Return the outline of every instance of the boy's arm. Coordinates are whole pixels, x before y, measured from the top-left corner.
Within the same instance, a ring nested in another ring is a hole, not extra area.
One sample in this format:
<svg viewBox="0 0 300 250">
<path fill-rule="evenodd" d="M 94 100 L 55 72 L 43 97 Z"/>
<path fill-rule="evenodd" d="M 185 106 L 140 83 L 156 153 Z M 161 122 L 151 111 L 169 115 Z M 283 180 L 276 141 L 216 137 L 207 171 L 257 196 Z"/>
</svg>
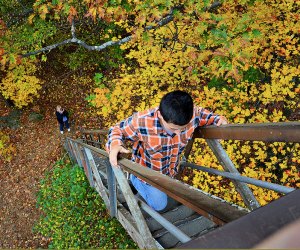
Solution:
<svg viewBox="0 0 300 250">
<path fill-rule="evenodd" d="M 124 148 L 123 143 L 124 145 L 124 140 L 127 139 L 134 141 L 138 140 L 138 134 L 137 136 L 138 126 L 138 122 L 137 117 L 133 116 L 130 117 L 120 122 L 114 126 L 110 128 L 108 135 L 108 140 L 106 144 L 106 149 L 109 154 L 109 158 L 111 165 L 116 166 L 117 166 L 117 157 L 119 153 L 130 153 L 130 151 Z"/>
<path fill-rule="evenodd" d="M 198 107 L 196 112 L 199 117 L 199 126 L 214 125 L 218 126 L 227 124 L 228 123 L 226 118 L 223 116 L 218 115 L 213 113 L 206 109 Z"/>
</svg>

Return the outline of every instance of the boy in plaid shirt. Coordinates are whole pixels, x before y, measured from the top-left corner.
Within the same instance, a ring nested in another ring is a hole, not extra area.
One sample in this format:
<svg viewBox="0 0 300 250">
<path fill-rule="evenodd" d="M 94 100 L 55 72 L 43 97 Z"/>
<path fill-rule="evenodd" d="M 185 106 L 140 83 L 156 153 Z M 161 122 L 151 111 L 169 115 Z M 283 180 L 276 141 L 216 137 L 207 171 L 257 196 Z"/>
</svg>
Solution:
<svg viewBox="0 0 300 250">
<path fill-rule="evenodd" d="M 219 126 L 227 123 L 226 118 L 215 114 L 205 109 L 193 106 L 193 101 L 190 95 L 183 91 L 178 90 L 169 93 L 164 96 L 161 101 L 159 107 L 149 109 L 145 111 L 136 113 L 110 128 L 106 147 L 109 154 L 109 159 L 112 166 L 117 167 L 117 155 L 120 153 L 129 153 L 131 152 L 123 147 L 123 143 L 125 139 L 133 141 L 132 157 L 132 161 L 144 166 L 172 177 L 176 175 L 180 155 L 191 138 L 195 129 L 200 126 L 215 125 Z M 130 178 L 133 185 L 149 206 L 158 211 L 164 210 L 168 202 L 168 196 L 164 193 L 145 182 L 132 175 Z"/>
</svg>

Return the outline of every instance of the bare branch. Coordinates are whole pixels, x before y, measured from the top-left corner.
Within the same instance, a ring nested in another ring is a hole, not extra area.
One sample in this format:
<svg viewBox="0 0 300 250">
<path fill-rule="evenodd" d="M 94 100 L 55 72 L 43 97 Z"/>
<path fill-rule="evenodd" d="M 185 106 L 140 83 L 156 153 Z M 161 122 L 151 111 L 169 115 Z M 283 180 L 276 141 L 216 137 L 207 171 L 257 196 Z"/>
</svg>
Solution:
<svg viewBox="0 0 300 250">
<path fill-rule="evenodd" d="M 71 26 L 71 30 L 72 38 L 75 38 L 76 40 L 75 29 L 74 19 L 73 18 Z"/>
<path fill-rule="evenodd" d="M 29 57 L 29 56 L 38 54 L 44 52 L 50 51 L 55 48 L 60 46 L 63 45 L 70 43 L 71 43 L 72 39 L 68 39 L 63 41 L 62 42 L 51 45 L 43 48 L 39 50 L 27 53 L 22 55 L 22 57 Z"/>
<path fill-rule="evenodd" d="M 44 52 L 50 51 L 53 49 L 66 44 L 74 43 L 79 45 L 82 46 L 88 50 L 94 51 L 100 51 L 110 46 L 116 45 L 120 45 L 126 43 L 132 39 L 132 35 L 126 37 L 120 40 L 116 41 L 108 41 L 101 45 L 97 45 L 93 46 L 87 44 L 83 41 L 79 39 L 76 38 L 75 31 L 75 27 L 74 22 L 72 22 L 71 29 L 72 38 L 71 39 L 67 39 L 61 42 L 51 45 L 50 45 L 39 50 L 30 52 L 22 55 L 22 57 L 26 57 Z M 173 16 L 171 14 L 159 21 L 156 26 L 148 26 L 144 29 L 147 30 L 156 29 L 162 26 L 167 24 L 173 20 Z"/>
<path fill-rule="evenodd" d="M 119 45 L 126 43 L 132 39 L 132 35 L 126 37 L 120 40 L 116 41 L 108 41 L 101 45 L 97 45 L 93 46 L 87 44 L 83 41 L 79 39 L 76 38 L 74 21 L 72 21 L 71 30 L 72 37 L 71 39 L 67 39 L 61 42 L 51 45 L 50 45 L 39 50 L 30 52 L 22 55 L 22 57 L 26 57 L 44 52 L 50 51 L 53 49 L 66 44 L 74 43 L 79 45 L 82 46 L 88 50 L 94 51 L 100 51 L 110 46 Z M 183 6 L 178 6 L 176 7 L 171 9 L 168 15 L 160 20 L 157 24 L 153 26 L 149 26 L 145 27 L 145 30 L 149 30 L 156 29 L 165 25 L 169 23 L 173 20 L 174 16 L 173 15 L 175 9 L 179 9 Z M 220 6 L 221 4 L 220 2 L 216 1 L 208 8 L 208 12 Z"/>
<path fill-rule="evenodd" d="M 59 43 L 54 44 L 43 48 L 39 50 L 27 53 L 22 55 L 22 57 L 26 57 L 44 52 L 50 51 L 62 45 L 73 43 L 77 44 L 81 46 L 82 46 L 88 50 L 94 51 L 92 50 L 100 51 L 110 46 L 116 45 L 120 45 L 129 41 L 132 39 L 132 36 L 128 36 L 118 41 L 110 41 L 103 44 L 99 46 L 92 46 L 88 45 L 84 42 L 81 40 L 76 38 L 68 39 L 65 40 Z"/>
</svg>

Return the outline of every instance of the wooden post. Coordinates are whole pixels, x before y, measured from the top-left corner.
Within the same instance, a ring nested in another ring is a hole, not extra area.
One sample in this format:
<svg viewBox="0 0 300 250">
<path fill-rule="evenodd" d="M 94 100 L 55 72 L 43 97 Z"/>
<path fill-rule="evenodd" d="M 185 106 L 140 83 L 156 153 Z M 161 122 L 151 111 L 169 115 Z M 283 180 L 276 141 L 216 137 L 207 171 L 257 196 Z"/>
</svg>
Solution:
<svg viewBox="0 0 300 250">
<path fill-rule="evenodd" d="M 206 141 L 209 146 L 212 150 L 216 156 L 221 165 L 223 166 L 224 170 L 233 173 L 240 174 L 230 159 L 226 152 L 223 148 L 218 140 L 214 139 L 206 139 Z M 237 191 L 239 192 L 243 199 L 247 207 L 251 210 L 253 210 L 259 207 L 260 207 L 260 205 L 253 194 L 249 187 L 248 188 L 247 184 L 232 180 L 232 181 L 235 186 Z"/>
<path fill-rule="evenodd" d="M 77 161 L 75 153 L 74 142 L 70 140 L 69 139 L 69 143 L 73 158 L 74 162 L 76 162 Z"/>
<path fill-rule="evenodd" d="M 93 173 L 91 167 L 94 163 L 95 164 L 93 157 L 91 153 L 90 149 L 88 149 L 84 147 L 83 152 L 85 158 L 86 166 L 87 164 L 88 177 L 91 187 L 95 187 L 94 182 Z"/>
<path fill-rule="evenodd" d="M 121 190 L 126 200 L 128 206 L 134 219 L 135 219 L 138 230 L 142 237 L 144 244 L 143 248 L 150 249 L 154 249 L 156 248 L 156 244 L 148 227 L 135 198 L 128 183 L 128 181 L 121 169 L 113 167 L 113 171 L 115 175 Z"/>
<path fill-rule="evenodd" d="M 80 160 L 81 165 L 79 165 L 83 168 L 86 175 L 88 179 L 90 179 L 90 175 L 89 177 L 90 172 L 89 172 L 87 163 L 86 159 L 84 155 L 84 147 L 80 147 L 82 146 L 78 144 L 76 144 L 77 148 L 78 156 Z"/>
<path fill-rule="evenodd" d="M 95 178 L 94 183 L 95 188 L 102 198 L 108 210 L 110 207 L 109 199 L 107 194 L 106 189 L 102 181 L 101 177 L 97 168 L 93 157 L 91 153 L 90 149 L 89 149 L 85 147 L 85 150 L 88 158 L 92 173 L 92 176 Z"/>
<path fill-rule="evenodd" d="M 87 141 L 88 139 L 86 133 L 85 133 L 83 128 L 81 126 L 80 129 L 79 128 L 81 135 L 82 138 L 81 138 L 83 142 L 88 144 Z"/>
<path fill-rule="evenodd" d="M 123 226 L 131 237 L 137 244 L 140 249 L 148 249 L 145 245 L 144 239 L 143 238 L 137 228 L 137 224 L 128 210 L 123 207 L 120 207 L 118 210 L 118 220 Z M 157 241 L 156 242 L 156 247 L 152 247 L 151 249 L 163 249 Z"/>
<path fill-rule="evenodd" d="M 75 157 L 75 161 L 76 160 L 78 165 L 82 167 L 81 160 L 79 156 L 78 147 L 77 143 L 73 142 L 71 142 L 72 148 L 73 148 L 73 152 Z"/>
<path fill-rule="evenodd" d="M 194 141 L 194 136 L 187 144 L 184 152 L 184 156 L 186 161 L 187 161 L 191 150 L 192 150 L 193 145 Z"/>
<path fill-rule="evenodd" d="M 101 136 L 98 132 L 97 135 L 98 140 L 97 138 L 98 143 L 98 147 L 101 148 L 101 142 L 102 144 Z"/>
<path fill-rule="evenodd" d="M 69 140 L 67 138 L 64 143 L 64 147 L 66 151 L 67 151 L 70 158 L 72 161 L 73 156 L 72 158 L 72 152 L 69 144 L 70 144 Z"/>
<path fill-rule="evenodd" d="M 116 191 L 117 193 L 115 177 L 112 168 L 108 159 L 106 159 L 107 175 L 108 187 L 109 193 L 110 211 L 110 216 L 113 217 L 117 217 L 117 196 Z"/>
</svg>

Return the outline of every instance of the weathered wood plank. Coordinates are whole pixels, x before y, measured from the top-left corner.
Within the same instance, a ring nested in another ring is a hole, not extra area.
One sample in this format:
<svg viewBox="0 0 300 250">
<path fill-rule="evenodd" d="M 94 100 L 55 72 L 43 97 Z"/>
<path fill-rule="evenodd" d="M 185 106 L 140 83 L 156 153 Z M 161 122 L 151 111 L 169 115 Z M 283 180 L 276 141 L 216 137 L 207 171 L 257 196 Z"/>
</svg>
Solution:
<svg viewBox="0 0 300 250">
<path fill-rule="evenodd" d="M 126 230 L 127 232 L 138 245 L 139 248 L 142 249 L 149 249 L 148 245 L 146 245 L 143 237 L 139 232 L 137 229 L 137 225 L 132 216 L 126 209 L 122 207 L 118 207 L 118 219 L 119 221 Z M 156 246 L 155 246 L 150 249 L 155 249 L 158 247 Z"/>
<path fill-rule="evenodd" d="M 109 193 L 110 211 L 110 216 L 112 217 L 116 217 L 117 215 L 117 187 L 114 173 L 111 166 L 108 163 L 107 166 L 107 173 L 108 189 Z"/>
<path fill-rule="evenodd" d="M 83 153 L 87 167 L 88 174 L 87 178 L 88 177 L 89 182 L 92 188 L 93 186 L 94 188 L 94 182 L 93 173 L 91 167 L 91 165 L 95 165 L 95 163 L 92 155 L 90 149 L 88 149 L 84 147 L 82 153 L 83 151 Z"/>
<path fill-rule="evenodd" d="M 91 169 L 93 173 L 93 175 L 95 179 L 95 187 L 98 192 L 102 198 L 107 208 L 110 209 L 110 204 L 109 199 L 107 194 L 106 189 L 102 181 L 101 177 L 95 164 L 94 160 L 90 151 L 90 149 L 85 148 L 86 151 L 89 151 L 89 154 L 86 155 L 89 155 L 90 165 Z"/>
<path fill-rule="evenodd" d="M 152 249 L 156 247 L 156 245 L 151 233 L 141 212 L 141 211 L 133 194 L 126 178 L 124 174 L 121 169 L 117 168 L 113 168 L 113 170 L 121 190 L 124 196 L 133 218 L 136 222 L 137 227 L 139 232 L 143 239 L 145 245 L 147 249 Z"/>
</svg>

